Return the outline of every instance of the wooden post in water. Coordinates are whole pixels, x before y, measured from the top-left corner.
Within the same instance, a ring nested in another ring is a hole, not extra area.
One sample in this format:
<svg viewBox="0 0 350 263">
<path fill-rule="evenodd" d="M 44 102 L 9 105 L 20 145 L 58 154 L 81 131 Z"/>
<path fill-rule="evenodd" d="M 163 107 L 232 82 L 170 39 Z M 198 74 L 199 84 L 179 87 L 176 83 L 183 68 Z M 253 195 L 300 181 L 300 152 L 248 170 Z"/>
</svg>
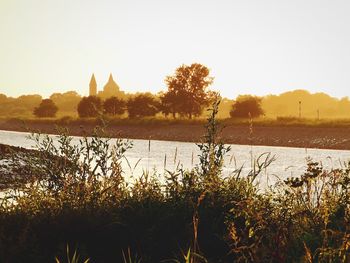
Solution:
<svg viewBox="0 0 350 263">
<path fill-rule="evenodd" d="M 151 145 L 151 141 L 149 138 L 148 145 L 148 159 L 147 157 L 148 161 L 148 167 L 147 168 L 149 172 L 149 167 L 150 157 Z"/>
<path fill-rule="evenodd" d="M 175 150 L 174 161 L 174 166 L 176 164 L 177 156 L 177 146 Z"/>
<path fill-rule="evenodd" d="M 191 163 L 192 168 L 194 164 L 194 154 L 192 150 Z"/>
<path fill-rule="evenodd" d="M 166 169 L 167 156 L 165 153 L 164 162 L 164 173 Z"/>
</svg>

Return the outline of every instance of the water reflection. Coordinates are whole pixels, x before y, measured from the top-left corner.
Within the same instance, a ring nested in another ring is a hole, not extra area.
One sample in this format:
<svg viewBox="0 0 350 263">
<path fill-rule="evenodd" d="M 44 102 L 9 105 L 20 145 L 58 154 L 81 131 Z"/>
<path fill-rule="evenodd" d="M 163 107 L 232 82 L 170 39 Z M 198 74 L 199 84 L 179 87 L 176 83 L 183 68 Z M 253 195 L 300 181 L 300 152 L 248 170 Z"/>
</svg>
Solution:
<svg viewBox="0 0 350 263">
<path fill-rule="evenodd" d="M 223 172 L 225 176 L 229 175 L 238 168 L 243 167 L 243 174 L 247 174 L 251 169 L 252 164 L 262 153 L 270 153 L 275 156 L 276 160 L 267 168 L 263 172 L 260 178 L 263 184 L 272 184 L 280 178 L 283 179 L 289 176 L 297 176 L 303 173 L 306 167 L 306 158 L 311 157 L 313 160 L 321 162 L 326 169 L 339 168 L 342 164 L 350 159 L 350 151 L 346 150 L 334 150 L 312 149 L 281 147 L 259 146 L 235 145 L 231 145 L 231 150 L 225 157 Z M 198 162 L 198 157 L 199 153 L 198 148 L 195 143 L 149 140 L 133 140 L 134 147 L 126 152 L 126 160 L 123 160 L 123 169 L 127 176 L 133 175 L 138 177 L 144 170 L 155 171 L 161 175 L 167 170 L 172 171 L 179 167 L 189 169 L 195 166 Z M 32 148 L 34 142 L 27 138 L 29 133 L 5 131 L 0 131 L 0 143 L 27 148 Z M 73 142 L 77 143 L 80 137 L 74 137 Z"/>
</svg>

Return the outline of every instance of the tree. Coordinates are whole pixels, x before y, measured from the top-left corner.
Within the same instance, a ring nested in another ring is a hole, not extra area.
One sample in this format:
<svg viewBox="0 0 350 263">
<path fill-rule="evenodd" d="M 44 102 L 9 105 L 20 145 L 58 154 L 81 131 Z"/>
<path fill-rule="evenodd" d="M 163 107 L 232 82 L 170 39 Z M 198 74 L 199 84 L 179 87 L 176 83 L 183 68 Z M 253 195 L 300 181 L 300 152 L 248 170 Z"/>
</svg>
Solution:
<svg viewBox="0 0 350 263">
<path fill-rule="evenodd" d="M 140 117 L 153 116 L 157 113 L 159 112 L 159 102 L 150 94 L 148 93 L 144 93 L 146 94 L 140 94 L 134 97 L 129 99 L 127 103 L 127 108 L 128 114 L 130 118 Z"/>
<path fill-rule="evenodd" d="M 125 111 L 126 104 L 125 101 L 116 97 L 111 97 L 107 99 L 106 99 L 103 104 L 104 111 L 106 114 L 113 115 L 120 115 L 124 113 Z"/>
<path fill-rule="evenodd" d="M 183 65 L 177 68 L 173 76 L 167 76 L 165 80 L 168 87 L 168 90 L 161 99 L 162 103 L 167 110 L 173 114 L 174 117 L 177 112 L 181 115 L 187 115 L 190 119 L 193 116 L 199 116 L 202 112 L 203 108 L 209 105 L 211 94 L 206 89 L 213 83 L 213 78 L 209 76 L 209 69 L 201 64 L 195 63 L 189 66 Z"/>
<path fill-rule="evenodd" d="M 77 106 L 81 99 L 81 97 L 77 92 L 73 91 L 67 91 L 69 92 L 61 93 L 53 93 L 50 97 L 50 98 L 57 106 L 61 113 L 62 112 L 68 113 L 72 113 L 76 112 Z"/>
<path fill-rule="evenodd" d="M 83 97 L 79 103 L 77 109 L 79 116 L 80 117 L 84 118 L 85 117 L 97 117 L 98 115 L 102 110 L 102 102 L 100 98 L 95 96 L 90 96 L 86 97 Z"/>
<path fill-rule="evenodd" d="M 5 94 L 1 94 L 0 92 L 0 103 L 6 103 L 8 99 L 6 95 Z"/>
<path fill-rule="evenodd" d="M 233 104 L 230 113 L 230 115 L 233 119 L 234 117 L 241 118 L 246 118 L 250 117 L 254 118 L 259 117 L 264 114 L 264 112 L 261 106 L 261 103 L 262 99 L 258 97 L 249 95 L 240 95 Z"/>
<path fill-rule="evenodd" d="M 35 108 L 33 112 L 35 116 L 40 117 L 55 117 L 56 114 L 58 110 L 58 108 L 51 99 L 46 99 L 42 100 L 39 106 Z"/>
<path fill-rule="evenodd" d="M 42 101 L 42 97 L 41 96 L 36 94 L 32 95 L 24 95 L 20 96 L 17 98 L 8 97 L 4 94 L 0 94 L 0 116 L 7 116 L 16 117 L 14 116 L 30 117 L 34 111 L 35 107 L 38 107 Z"/>
<path fill-rule="evenodd" d="M 178 102 L 176 102 L 176 94 L 173 92 L 168 92 L 166 93 L 162 93 L 159 95 L 160 101 L 160 110 L 165 116 L 166 118 L 171 113 L 174 119 L 176 118 L 176 113 L 179 112 L 179 108 L 177 107 L 181 104 Z"/>
<path fill-rule="evenodd" d="M 19 106 L 25 107 L 26 109 L 30 109 L 31 107 L 32 111 L 37 105 L 41 103 L 42 99 L 43 98 L 39 95 L 35 94 L 31 95 L 23 95 L 19 96 L 16 100 L 16 104 Z"/>
</svg>

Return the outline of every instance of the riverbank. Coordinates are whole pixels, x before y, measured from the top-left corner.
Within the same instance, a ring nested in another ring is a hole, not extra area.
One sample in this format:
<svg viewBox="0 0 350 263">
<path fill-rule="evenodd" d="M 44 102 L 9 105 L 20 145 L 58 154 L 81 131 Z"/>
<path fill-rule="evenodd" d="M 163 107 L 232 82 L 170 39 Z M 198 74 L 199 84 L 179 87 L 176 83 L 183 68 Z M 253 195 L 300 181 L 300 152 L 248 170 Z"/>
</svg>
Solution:
<svg viewBox="0 0 350 263">
<path fill-rule="evenodd" d="M 297 123 L 293 124 L 290 123 L 285 125 L 273 123 L 270 126 L 265 123 L 253 123 L 252 130 L 248 122 L 232 123 L 226 121 L 221 135 L 224 142 L 229 144 L 278 146 L 310 148 L 350 150 L 350 126 L 346 125 L 301 125 Z M 112 136 L 134 139 L 144 139 L 173 141 L 194 142 L 198 142 L 203 135 L 205 122 L 201 120 L 187 121 L 183 122 L 159 121 L 126 121 L 121 120 L 110 122 L 107 129 Z M 0 120 L 0 130 L 19 131 L 39 131 L 43 133 L 53 134 L 57 134 L 57 126 L 67 127 L 71 135 L 79 136 L 92 134 L 94 127 L 101 123 L 96 120 L 83 120 L 65 121 L 61 119 L 59 120 L 28 120 L 24 121 L 18 120 Z"/>
<path fill-rule="evenodd" d="M 12 157 L 16 156 L 18 158 L 22 157 L 25 155 L 32 155 L 36 150 L 31 150 L 20 147 L 17 147 L 8 145 L 0 144 L 0 190 L 8 189 L 10 188 L 14 188 L 20 185 L 27 183 L 30 177 L 26 176 L 25 169 L 25 163 L 19 163 Z"/>
<path fill-rule="evenodd" d="M 70 146 L 65 145 L 61 162 L 55 162 L 50 158 L 52 151 L 49 147 L 38 155 L 34 163 L 30 162 L 27 171 L 37 173 L 39 181 L 32 180 L 33 184 L 24 184 L 19 188 L 13 187 L 14 192 L 4 198 L 0 196 L 0 257 L 3 262 L 51 262 L 55 257 L 57 262 L 65 262 L 72 257 L 94 262 L 183 262 L 184 254 L 193 262 L 198 258 L 208 263 L 251 262 L 312 262 L 313 258 L 319 262 L 349 262 L 350 257 L 349 242 L 349 208 L 348 204 L 350 189 L 349 164 L 340 169 L 328 171 L 317 163 L 310 162 L 305 173 L 298 177 L 289 178 L 264 191 L 259 191 L 256 172 L 265 178 L 264 168 L 255 170 L 248 177 L 242 176 L 240 168 L 227 177 L 223 176 L 221 167 L 222 151 L 213 157 L 215 162 L 203 162 L 202 169 L 170 173 L 161 179 L 157 174 L 147 173 L 132 184 L 123 180 L 129 175 L 118 168 L 118 159 L 104 152 L 110 152 L 112 144 L 94 143 L 94 147 L 79 146 L 78 152 L 84 156 L 91 156 L 84 163 L 69 152 Z M 99 168 L 112 162 L 111 169 L 103 176 Z M 86 173 L 85 167 L 94 163 L 99 167 Z M 201 156 L 207 156 L 205 148 Z"/>
<path fill-rule="evenodd" d="M 258 262 L 261 257 L 266 262 L 305 262 L 309 258 L 322 262 L 348 262 L 350 258 L 349 243 L 349 208 L 347 204 L 350 192 L 349 165 L 337 170 L 328 170 L 316 162 L 308 162 L 307 169 L 301 176 L 288 178 L 262 191 L 259 187 L 259 178 L 267 176 L 265 167 L 269 161 L 260 162 L 259 168 L 251 170 L 248 176 L 243 176 L 242 169 L 235 169 L 228 178 L 222 172 L 223 151 L 207 156 L 206 146 L 202 150 L 201 155 L 205 160 L 198 169 L 170 172 L 162 177 L 155 173 L 145 173 L 131 184 L 127 180 L 129 173 L 120 168 L 118 154 L 123 146 L 112 151 L 113 144 L 104 144 L 99 137 L 86 145 L 79 144 L 72 154 L 72 148 L 63 141 L 59 151 L 62 155 L 55 157 L 58 151 L 44 144 L 42 150 L 34 157 L 34 151 L 0 145 L 0 156 L 9 157 L 14 153 L 17 158 L 20 153 L 30 153 L 11 166 L 17 169 L 17 164 L 25 164 L 21 171 L 36 177 L 29 181 L 12 181 L 10 194 L 0 198 L 0 257 L 5 262 L 49 262 L 55 257 L 57 262 L 71 257 L 72 250 L 75 258 L 89 259 L 94 262 L 141 262 L 148 263 L 183 260 L 184 252 L 193 263 L 197 257 L 208 263 L 220 262 L 224 263 L 245 261 Z M 298 165 L 296 161 L 289 165 Z M 328 237 L 323 232 L 331 233 Z M 105 154 L 112 152 L 116 155 Z M 78 127 L 83 130 L 87 127 Z"/>
</svg>

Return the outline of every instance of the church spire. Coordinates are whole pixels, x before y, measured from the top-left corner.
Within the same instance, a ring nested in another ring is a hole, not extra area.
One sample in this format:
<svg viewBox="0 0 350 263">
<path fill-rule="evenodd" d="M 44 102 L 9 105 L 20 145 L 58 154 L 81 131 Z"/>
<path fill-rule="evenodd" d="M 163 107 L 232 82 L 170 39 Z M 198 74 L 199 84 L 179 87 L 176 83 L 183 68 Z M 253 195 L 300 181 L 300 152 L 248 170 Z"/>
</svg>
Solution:
<svg viewBox="0 0 350 263">
<path fill-rule="evenodd" d="M 92 75 L 89 86 L 89 95 L 92 96 L 96 96 L 97 94 L 97 85 L 94 74 L 92 74 Z"/>
<path fill-rule="evenodd" d="M 109 78 L 108 82 L 114 82 L 113 77 L 111 72 Z"/>
</svg>

